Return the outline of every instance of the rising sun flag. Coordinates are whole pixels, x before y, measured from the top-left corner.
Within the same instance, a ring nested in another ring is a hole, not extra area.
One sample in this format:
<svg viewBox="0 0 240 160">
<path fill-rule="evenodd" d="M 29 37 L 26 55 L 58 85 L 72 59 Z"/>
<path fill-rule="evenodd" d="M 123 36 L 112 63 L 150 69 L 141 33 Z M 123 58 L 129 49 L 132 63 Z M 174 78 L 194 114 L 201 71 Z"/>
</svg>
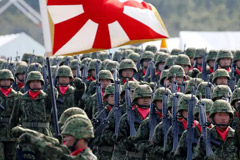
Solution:
<svg viewBox="0 0 240 160">
<path fill-rule="evenodd" d="M 45 46 L 49 56 L 56 55 L 71 55 L 91 52 L 93 51 L 104 50 L 120 46 L 168 38 L 168 33 L 164 24 L 159 14 L 154 6 L 141 0 L 40 0 L 41 6 L 41 12 L 43 21 L 43 25 Z M 47 42 L 51 44 L 47 44 L 50 47 L 46 47 Z M 49 41 L 45 39 L 48 37 Z"/>
</svg>

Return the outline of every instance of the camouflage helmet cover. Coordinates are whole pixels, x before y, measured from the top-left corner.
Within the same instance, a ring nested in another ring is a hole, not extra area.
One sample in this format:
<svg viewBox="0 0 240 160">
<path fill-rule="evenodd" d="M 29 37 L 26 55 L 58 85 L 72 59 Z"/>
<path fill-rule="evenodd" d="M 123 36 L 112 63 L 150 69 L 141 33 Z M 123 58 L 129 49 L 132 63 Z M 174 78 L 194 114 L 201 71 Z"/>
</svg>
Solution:
<svg viewBox="0 0 240 160">
<path fill-rule="evenodd" d="M 199 101 L 196 106 L 194 110 L 194 115 L 197 116 L 195 115 L 199 113 L 199 107 L 201 102 L 205 104 L 206 109 L 206 113 L 209 113 L 210 112 L 213 105 L 213 101 L 210 99 L 202 99 L 202 101 Z"/>
<path fill-rule="evenodd" d="M 58 78 L 59 77 L 68 77 L 73 78 L 73 75 L 70 67 L 65 65 L 63 65 L 58 68 L 56 77 Z"/>
<path fill-rule="evenodd" d="M 30 81 L 41 81 L 42 84 L 44 84 L 44 80 L 42 74 L 38 71 L 30 71 L 32 72 L 28 73 L 27 79 L 26 82 L 27 86 L 28 85 Z"/>
<path fill-rule="evenodd" d="M 167 79 L 171 79 L 169 78 L 174 77 L 175 74 L 177 76 L 175 77 L 180 77 L 185 76 L 185 74 L 184 70 L 181 66 L 177 65 L 172 65 L 174 66 L 170 67 L 170 70 L 169 68 Z"/>
<path fill-rule="evenodd" d="M 38 63 L 31 63 L 28 68 L 27 73 L 28 73 L 32 71 L 37 71 L 42 72 L 42 65 Z"/>
<path fill-rule="evenodd" d="M 171 54 L 172 55 L 176 55 L 176 56 L 182 53 L 181 49 L 172 49 Z"/>
<path fill-rule="evenodd" d="M 161 88 L 158 88 L 155 92 L 153 96 L 153 101 L 152 99 L 153 102 L 158 101 L 162 101 L 163 96 L 165 93 L 166 91 L 167 93 L 170 97 L 171 93 L 171 92 L 167 87 L 165 91 L 165 88 L 163 87 L 159 87 Z"/>
<path fill-rule="evenodd" d="M 27 63 L 23 61 L 21 61 L 21 63 L 20 61 L 16 67 L 15 76 L 17 76 L 17 74 L 24 74 L 26 71 L 27 67 Z"/>
<path fill-rule="evenodd" d="M 218 69 L 213 73 L 213 77 L 212 82 L 215 83 L 216 79 L 220 77 L 227 77 L 228 81 L 230 78 L 229 73 L 224 69 Z"/>
<path fill-rule="evenodd" d="M 186 94 L 189 93 L 187 94 L 192 93 L 192 88 L 193 88 L 195 84 L 195 80 L 196 82 L 197 87 L 202 81 L 203 83 L 203 80 L 199 78 L 194 78 L 190 80 L 189 81 L 189 82 L 186 87 L 185 92 Z"/>
<path fill-rule="evenodd" d="M 189 104 L 190 99 L 191 101 L 192 95 L 190 94 L 187 94 L 183 95 L 180 99 L 178 104 L 178 108 L 177 111 L 179 112 L 183 110 L 188 110 Z M 194 99 L 197 105 L 198 102 L 198 98 L 194 95 L 193 96 Z"/>
<path fill-rule="evenodd" d="M 99 80 L 104 80 L 102 79 L 106 80 L 104 79 L 108 80 L 111 80 L 113 82 L 114 81 L 112 73 L 108 70 L 102 70 L 100 71 L 99 72 Z"/>
<path fill-rule="evenodd" d="M 195 48 L 187 48 L 185 52 L 186 55 L 190 58 L 194 58 L 194 57 L 196 50 Z"/>
<path fill-rule="evenodd" d="M 142 60 L 148 59 L 152 60 L 154 56 L 153 52 L 149 51 L 145 51 L 142 55 L 140 62 L 141 63 L 144 61 Z"/>
<path fill-rule="evenodd" d="M 231 97 L 231 105 L 234 105 L 235 101 L 239 101 L 240 99 L 240 88 L 236 88 L 233 92 L 232 96 Z"/>
<path fill-rule="evenodd" d="M 206 62 L 208 62 L 210 60 L 215 60 L 217 56 L 218 52 L 219 51 L 214 50 L 210 50 L 206 56 Z"/>
<path fill-rule="evenodd" d="M 137 86 L 135 90 L 134 89 L 133 102 L 136 102 L 138 98 L 151 97 L 152 90 L 150 86 L 145 84 L 143 85 L 141 85 Z"/>
<path fill-rule="evenodd" d="M 137 62 L 140 56 L 139 54 L 134 52 L 134 53 L 129 54 L 127 58 L 133 60 L 135 62 Z"/>
<path fill-rule="evenodd" d="M 206 51 L 204 50 L 206 49 L 196 49 L 195 56 L 194 54 L 194 59 L 198 58 L 202 58 Z"/>
<path fill-rule="evenodd" d="M 151 51 L 152 53 L 156 53 L 157 49 L 158 48 L 154 45 L 147 45 L 145 49 L 145 51 Z"/>
<path fill-rule="evenodd" d="M 231 97 L 232 93 L 231 89 L 226 85 L 218 85 L 213 89 L 212 100 L 214 101 L 219 98 L 223 98 L 223 97 L 227 98 Z"/>
<path fill-rule="evenodd" d="M 189 57 L 187 55 L 181 54 L 177 56 L 175 63 L 177 65 L 186 65 L 190 67 L 191 67 L 191 63 Z"/>
<path fill-rule="evenodd" d="M 235 62 L 240 60 L 240 50 L 237 50 L 234 54 L 233 61 Z"/>
<path fill-rule="evenodd" d="M 130 59 L 125 59 L 121 61 L 119 68 L 119 72 L 120 74 L 122 70 L 127 69 L 133 69 L 136 73 L 137 71 L 137 69 L 135 63 Z"/>
<path fill-rule="evenodd" d="M 229 113 L 231 118 L 232 118 L 234 113 L 230 104 L 230 103 L 224 100 L 216 100 L 213 104 L 213 106 L 210 112 L 210 113 L 209 117 L 212 118 L 213 118 L 215 113 Z"/>
<path fill-rule="evenodd" d="M 0 80 L 9 80 L 9 79 L 13 81 L 15 81 L 15 80 L 11 71 L 7 69 L 1 69 L 0 72 Z"/>
<path fill-rule="evenodd" d="M 227 58 L 233 59 L 233 55 L 232 55 L 231 51 L 224 50 L 220 50 L 217 55 L 216 61 L 219 62 L 220 59 Z"/>
</svg>

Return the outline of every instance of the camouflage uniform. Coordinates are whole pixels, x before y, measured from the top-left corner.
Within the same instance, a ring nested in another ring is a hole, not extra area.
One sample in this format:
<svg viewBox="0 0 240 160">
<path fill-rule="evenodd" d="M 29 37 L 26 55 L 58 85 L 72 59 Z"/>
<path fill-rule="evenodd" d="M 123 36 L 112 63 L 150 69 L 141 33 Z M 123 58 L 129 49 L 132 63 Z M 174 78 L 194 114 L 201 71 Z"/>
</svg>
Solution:
<svg viewBox="0 0 240 160">
<path fill-rule="evenodd" d="M 185 130 L 182 135 L 179 141 L 177 149 L 175 152 L 174 157 L 174 159 L 179 160 L 185 160 L 187 157 L 187 139 L 186 141 L 187 134 L 187 130 Z M 198 128 L 202 128 L 201 127 L 199 123 L 198 125 L 194 127 L 194 129 L 193 134 L 194 132 L 193 138 L 193 142 L 192 151 L 193 153 L 197 145 L 199 139 L 201 135 L 201 129 Z M 213 103 L 213 101 L 209 99 L 202 99 L 202 103 L 205 103 L 206 107 L 206 112 L 208 112 L 209 113 L 212 107 Z M 197 104 L 194 110 L 194 116 L 198 116 L 199 112 L 199 104 Z"/>
<path fill-rule="evenodd" d="M 153 54 L 151 51 L 145 51 L 142 56 L 140 61 L 141 67 L 138 72 L 139 77 L 139 81 L 143 80 L 144 75 L 145 76 L 147 69 L 148 68 L 144 68 L 143 65 L 143 61 L 148 59 L 151 60 L 152 60 L 154 55 Z"/>
<path fill-rule="evenodd" d="M 149 117 L 142 121 L 142 122 L 139 127 L 137 131 L 136 137 L 134 141 L 134 143 L 136 147 L 139 152 L 143 152 L 147 154 L 147 156 L 146 154 L 148 160 L 152 159 L 156 159 L 157 157 L 151 155 L 153 154 L 149 154 L 149 152 L 151 149 L 151 143 L 149 140 L 150 128 L 150 124 Z M 152 103 L 155 103 L 152 105 L 156 105 L 156 101 L 162 101 L 163 94 L 165 93 L 165 88 L 161 87 L 156 90 L 154 94 Z M 157 116 L 157 120 L 159 124 L 160 123 L 162 119 L 161 112 L 162 114 L 162 111 L 156 108 L 154 109 L 156 110 L 155 114 L 158 114 L 159 112 L 159 116 Z M 169 94 L 167 95 L 171 95 L 171 92 L 168 88 L 166 91 Z"/>
<path fill-rule="evenodd" d="M 213 74 L 212 83 L 217 85 L 219 84 L 216 84 L 216 82 L 217 78 L 222 77 L 226 77 L 229 81 L 230 78 L 229 73 L 224 69 L 217 69 Z"/>
<path fill-rule="evenodd" d="M 135 147 L 133 143 L 136 136 L 130 137 L 130 129 L 127 116 L 127 113 L 121 117 L 117 136 L 116 140 L 118 143 L 118 145 L 114 146 L 114 150 L 112 158 L 112 160 L 116 160 L 121 158 L 125 156 L 125 159 L 128 160 L 143 160 L 144 158 L 144 153 L 142 152 L 138 152 L 136 147 Z M 136 88 L 134 93 L 133 104 L 137 104 L 136 103 L 137 98 L 146 97 L 150 97 L 151 95 L 152 90 L 150 86 L 146 85 L 141 85 Z M 140 124 L 144 119 L 140 116 L 140 114 L 138 110 L 139 105 L 136 105 L 134 109 L 132 107 L 132 109 L 134 113 L 135 120 L 134 123 L 134 128 L 137 130 L 139 128 Z M 126 157 L 125 155 L 126 153 Z"/>
<path fill-rule="evenodd" d="M 222 69 L 224 67 L 220 66 L 219 62 L 220 60 L 221 59 L 226 58 L 230 58 L 232 60 L 233 59 L 233 55 L 232 55 L 231 51 L 224 50 L 220 50 L 217 55 L 216 60 L 218 63 L 218 67 L 219 65 Z M 225 66 L 229 68 L 224 68 L 224 69 L 228 70 L 226 69 L 230 69 L 230 66 Z"/>
<path fill-rule="evenodd" d="M 18 81 L 18 74 L 25 74 L 27 66 L 27 64 L 26 63 L 22 61 L 23 62 L 18 62 L 20 63 L 16 66 L 15 75 L 15 76 Z M 14 81 L 13 86 L 12 88 L 16 91 L 21 91 L 19 90 L 23 87 L 18 84 L 17 83 L 16 81 L 15 83 Z M 20 82 L 18 83 L 22 83 L 22 85 L 24 85 L 24 81 L 22 82 L 19 80 Z"/>
<path fill-rule="evenodd" d="M 172 126 L 171 126 L 168 131 L 167 134 L 167 142 L 165 146 L 164 147 L 164 157 L 167 159 L 173 159 L 174 151 L 172 150 L 173 144 L 173 132 L 176 132 L 172 130 Z M 178 105 L 177 112 L 181 114 L 182 111 L 184 110 L 188 110 L 188 107 L 189 103 L 188 103 L 191 98 L 192 95 L 188 94 L 187 95 L 183 95 L 180 99 Z M 186 129 L 187 128 L 184 128 L 183 122 L 184 118 L 182 121 L 177 120 L 178 132 L 178 138 L 179 140 L 182 134 Z M 197 104 L 198 100 L 195 95 L 194 98 Z"/>
<path fill-rule="evenodd" d="M 190 60 L 188 56 L 183 54 L 181 54 L 177 56 L 175 63 L 175 65 L 179 65 L 183 67 L 184 66 L 188 66 L 190 70 L 191 64 Z M 185 74 L 189 75 L 190 72 L 186 73 Z"/>
<path fill-rule="evenodd" d="M 239 159 L 238 156 L 238 151 L 237 140 L 235 136 L 235 132 L 230 126 L 224 142 L 217 132 L 216 126 L 212 127 L 209 132 L 210 136 L 210 145 L 212 150 L 214 154 L 210 157 L 206 157 L 206 149 L 205 144 L 203 141 L 202 136 L 200 139 L 196 147 L 194 154 L 193 159 L 219 159 L 231 160 L 235 160 Z M 210 113 L 210 117 L 213 118 L 215 113 L 229 113 L 229 114 L 232 119 L 233 115 L 233 111 L 229 103 L 223 100 L 218 100 L 214 102 L 214 103 Z"/>
<path fill-rule="evenodd" d="M 1 106 L 0 111 L 1 109 L 0 116 L 0 160 L 11 160 L 15 159 L 15 155 L 16 151 L 15 152 L 16 144 L 16 140 L 13 139 L 10 134 L 9 127 L 9 121 L 13 108 L 14 104 L 16 101 L 18 95 L 16 91 L 11 88 L 10 93 L 7 93 L 9 94 L 5 96 L 1 90 L 0 93 L 0 102 Z M 10 70 L 5 69 L 1 69 L 3 70 L 0 70 L 0 81 L 3 80 L 7 80 L 9 79 L 13 81 L 11 82 L 14 82 L 14 78 Z"/>
<path fill-rule="evenodd" d="M 230 88 L 228 86 L 224 85 L 219 85 L 217 86 L 213 89 L 212 100 L 215 101 L 218 99 L 220 99 L 224 98 L 230 100 L 231 95 L 232 97 L 232 92 Z"/>
<path fill-rule="evenodd" d="M 232 106 L 234 111 L 234 115 L 231 125 L 232 129 L 233 128 L 234 130 L 239 122 L 239 107 L 235 107 L 235 105 L 234 107 L 235 103 L 240 101 L 240 88 L 236 88 L 233 92 L 232 97 L 231 95 L 231 100 L 230 102 Z"/>
<path fill-rule="evenodd" d="M 68 84 L 64 84 L 63 88 L 68 86 L 67 91 L 66 89 L 65 93 L 61 93 L 60 86 L 61 88 L 61 84 L 59 84 L 57 85 L 57 89 L 59 94 L 57 100 L 56 99 L 58 111 L 58 117 L 68 108 L 75 106 L 80 106 L 82 96 L 85 91 L 85 85 L 82 81 L 81 79 L 76 77 L 73 82 L 73 83 L 75 87 L 71 86 Z M 73 77 L 72 72 L 70 68 L 70 67 L 64 65 L 60 67 L 59 68 L 56 76 L 57 80 L 59 77 L 69 77 L 72 81 Z"/>
<path fill-rule="evenodd" d="M 155 80 L 156 82 L 160 79 L 161 75 L 164 70 L 162 71 L 159 70 L 158 67 L 159 64 L 165 64 L 166 59 L 170 56 L 169 55 L 165 53 L 162 52 L 161 51 L 156 59 L 155 65 L 156 69 L 155 74 Z"/>
</svg>

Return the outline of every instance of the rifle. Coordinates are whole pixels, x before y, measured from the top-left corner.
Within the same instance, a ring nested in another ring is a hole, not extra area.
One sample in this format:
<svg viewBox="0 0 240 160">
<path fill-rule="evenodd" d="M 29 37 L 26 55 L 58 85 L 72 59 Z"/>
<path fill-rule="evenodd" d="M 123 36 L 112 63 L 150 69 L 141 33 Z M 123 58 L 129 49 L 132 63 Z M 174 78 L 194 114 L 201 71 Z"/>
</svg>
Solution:
<svg viewBox="0 0 240 160">
<path fill-rule="evenodd" d="M 76 77 L 80 78 L 81 76 L 79 64 L 80 64 L 79 56 L 76 56 L 77 62 L 78 60 L 76 71 Z"/>
<path fill-rule="evenodd" d="M 207 81 L 207 77 L 206 66 L 206 52 L 203 56 L 202 69 L 202 73 L 201 78 L 205 81 Z"/>
<path fill-rule="evenodd" d="M 154 62 L 152 61 L 148 64 L 151 66 L 150 71 L 150 82 L 155 82 L 155 69 Z"/>
<path fill-rule="evenodd" d="M 87 62 L 84 64 L 82 78 L 84 83 L 87 84 L 87 79 L 88 73 L 87 68 L 88 70 L 88 62 Z"/>
<path fill-rule="evenodd" d="M 168 96 L 169 96 L 167 91 L 166 90 L 166 89 L 167 88 L 165 84 L 165 93 L 163 94 L 162 101 L 162 112 L 163 116 L 162 121 L 162 130 L 164 137 L 164 145 L 166 144 L 167 140 L 167 132 L 171 124 L 171 122 L 169 118 L 168 117 L 168 108 L 167 104 L 168 100 Z"/>
<path fill-rule="evenodd" d="M 232 63 L 231 68 L 230 81 L 229 79 L 228 84 L 232 91 L 233 92 L 235 88 L 236 82 L 236 78 L 234 74 L 235 72 L 235 63 Z"/>
<path fill-rule="evenodd" d="M 182 75 L 182 82 L 179 86 L 180 88 L 180 92 L 185 93 L 185 88 L 184 75 Z"/>
<path fill-rule="evenodd" d="M 126 82 L 127 80 L 126 85 L 125 94 L 125 98 L 127 113 L 127 118 L 130 129 L 130 136 L 132 137 L 136 134 L 136 130 L 134 126 L 135 118 L 135 116 L 131 106 L 130 90 L 130 88 L 128 84 L 128 78 L 126 78 Z"/>
<path fill-rule="evenodd" d="M 214 73 L 218 68 L 218 63 L 216 58 L 214 66 Z"/>
<path fill-rule="evenodd" d="M 192 96 L 190 101 L 189 102 L 188 111 L 187 126 L 187 133 L 186 137 L 187 147 L 187 160 L 192 160 L 192 147 L 194 136 L 194 131 L 193 124 L 194 120 L 193 115 L 194 109 L 196 102 L 193 96 L 194 95 L 193 93 L 195 89 L 195 87 L 193 87 L 192 90 Z"/>
<path fill-rule="evenodd" d="M 149 134 L 149 140 L 151 143 L 153 136 L 154 130 L 158 123 L 158 121 L 156 111 L 156 105 L 152 102 L 153 100 L 153 92 L 151 95 L 151 102 L 149 116 L 149 125 L 148 123 L 150 131 Z"/>
<path fill-rule="evenodd" d="M 174 79 L 171 85 L 171 91 L 172 93 L 176 93 L 177 91 L 177 85 L 176 78 L 176 74 L 174 74 L 173 78 L 174 76 Z"/>
<path fill-rule="evenodd" d="M 206 107 L 205 103 L 202 102 L 201 97 L 200 100 L 199 105 L 199 109 L 200 123 L 202 132 L 203 140 L 205 144 L 206 150 L 206 156 L 208 157 L 212 155 L 213 155 L 213 153 L 212 149 L 210 145 L 210 140 L 207 129 L 207 124 L 206 111 Z"/>
<path fill-rule="evenodd" d="M 211 99 L 211 86 L 212 88 L 210 81 L 210 75 L 208 75 L 208 83 L 205 89 L 207 90 L 205 91 L 206 95 L 205 98 L 210 99 Z"/>
<path fill-rule="evenodd" d="M 1 104 L 0 103 L 0 108 L 3 110 L 5 110 L 5 107 Z"/>
<path fill-rule="evenodd" d="M 45 63 L 45 61 L 43 61 L 42 73 L 44 81 L 44 83 L 43 90 L 46 91 L 47 87 L 47 75 L 46 77 L 47 73 L 46 72 L 47 68 L 46 70 L 47 67 Z"/>
<path fill-rule="evenodd" d="M 120 106 L 119 102 L 120 98 L 119 94 L 120 95 L 120 81 L 118 77 L 119 77 L 117 67 L 114 72 L 115 93 L 114 94 L 114 107 L 115 111 L 114 115 L 115 127 L 115 135 L 117 135 L 119 126 L 120 119 L 122 115 Z"/>
<path fill-rule="evenodd" d="M 97 102 L 98 114 L 99 112 L 98 116 L 98 120 L 99 120 L 101 124 L 103 121 L 107 116 L 107 115 L 104 109 L 103 104 L 102 93 L 101 82 L 100 84 L 98 75 L 99 71 L 99 66 L 100 62 L 98 60 L 95 64 L 96 78 L 96 88 Z"/>
<path fill-rule="evenodd" d="M 180 96 L 177 92 L 173 95 L 172 104 L 172 131 L 173 143 L 172 152 L 175 152 L 178 144 L 178 138 L 179 130 L 179 126 L 177 112 L 177 107 Z"/>
<path fill-rule="evenodd" d="M 58 123 L 58 117 L 57 108 L 55 96 L 54 91 L 52 78 L 50 64 L 49 57 L 46 58 L 47 64 L 49 78 L 50 90 L 51 95 L 51 99 L 53 114 L 54 121 L 55 131 L 57 136 L 60 136 L 60 133 Z"/>
<path fill-rule="evenodd" d="M 150 65 L 151 61 L 148 66 L 146 73 L 144 77 L 144 80 L 146 83 L 149 76 L 152 69 L 151 67 L 151 63 Z"/>
</svg>

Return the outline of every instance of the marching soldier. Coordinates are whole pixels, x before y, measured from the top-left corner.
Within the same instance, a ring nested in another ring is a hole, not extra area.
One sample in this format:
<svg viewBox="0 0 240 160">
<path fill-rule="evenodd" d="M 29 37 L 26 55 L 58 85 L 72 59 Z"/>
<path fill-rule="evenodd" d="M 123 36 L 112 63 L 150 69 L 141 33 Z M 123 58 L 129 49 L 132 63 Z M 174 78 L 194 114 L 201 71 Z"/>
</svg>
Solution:
<svg viewBox="0 0 240 160">
<path fill-rule="evenodd" d="M 220 50 L 217 55 L 216 60 L 218 64 L 217 68 L 218 70 L 218 68 L 227 70 L 227 72 L 230 72 L 231 70 L 231 65 L 233 57 L 231 51 L 224 50 Z"/>
</svg>

